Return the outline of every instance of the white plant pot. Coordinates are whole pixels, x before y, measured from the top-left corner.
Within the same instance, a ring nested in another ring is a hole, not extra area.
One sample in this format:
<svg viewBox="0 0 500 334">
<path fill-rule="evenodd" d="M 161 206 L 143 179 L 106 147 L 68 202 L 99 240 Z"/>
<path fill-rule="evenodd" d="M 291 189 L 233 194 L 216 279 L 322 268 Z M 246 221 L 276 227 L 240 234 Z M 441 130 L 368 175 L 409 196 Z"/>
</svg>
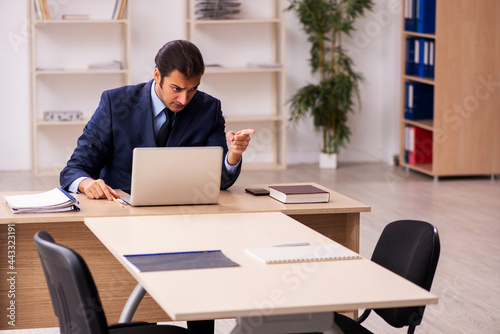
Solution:
<svg viewBox="0 0 500 334">
<path fill-rule="evenodd" d="M 337 154 L 329 154 L 321 152 L 320 151 L 319 163 L 319 167 L 323 169 L 337 169 Z"/>
</svg>

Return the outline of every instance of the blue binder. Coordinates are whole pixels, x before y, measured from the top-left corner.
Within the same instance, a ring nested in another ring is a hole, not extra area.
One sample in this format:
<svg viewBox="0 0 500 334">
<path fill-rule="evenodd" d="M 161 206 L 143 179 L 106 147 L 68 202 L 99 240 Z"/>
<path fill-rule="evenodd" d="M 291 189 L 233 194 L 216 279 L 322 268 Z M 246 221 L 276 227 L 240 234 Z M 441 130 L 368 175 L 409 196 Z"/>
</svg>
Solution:
<svg viewBox="0 0 500 334">
<path fill-rule="evenodd" d="M 415 10 L 416 12 L 415 1 L 417 0 L 405 0 L 404 14 L 405 16 L 405 30 L 408 31 L 416 31 L 416 15 Z"/>
<path fill-rule="evenodd" d="M 430 40 L 429 45 L 429 70 L 428 75 L 430 78 L 434 78 L 435 59 L 435 42 L 434 40 Z"/>
<path fill-rule="evenodd" d="M 412 120 L 433 119 L 434 94 L 434 90 L 432 85 L 416 82 L 405 82 L 405 103 L 404 115 L 405 119 Z"/>
<path fill-rule="evenodd" d="M 418 76 L 420 75 L 420 71 L 422 59 L 422 51 L 423 45 L 422 47 L 421 39 L 417 38 L 413 38 L 414 44 L 414 52 L 413 71 L 413 75 Z"/>
<path fill-rule="evenodd" d="M 414 75 L 414 61 L 415 57 L 414 53 L 415 49 L 415 45 L 414 38 L 406 38 L 406 47 L 405 74 L 408 75 Z"/>
<path fill-rule="evenodd" d="M 420 51 L 418 71 L 418 76 L 421 77 L 428 77 L 429 68 L 429 40 L 424 38 L 420 38 L 419 43 L 420 41 L 420 46 L 419 51 Z"/>
<path fill-rule="evenodd" d="M 436 0 L 416 0 L 416 32 L 422 33 L 435 34 L 436 9 Z"/>
</svg>

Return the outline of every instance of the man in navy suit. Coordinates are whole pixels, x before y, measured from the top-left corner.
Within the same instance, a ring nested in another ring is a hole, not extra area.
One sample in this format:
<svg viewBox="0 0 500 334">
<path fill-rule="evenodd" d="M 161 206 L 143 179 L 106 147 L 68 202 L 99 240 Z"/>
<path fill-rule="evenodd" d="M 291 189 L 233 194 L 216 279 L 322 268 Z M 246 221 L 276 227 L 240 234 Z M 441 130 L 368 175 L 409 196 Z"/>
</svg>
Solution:
<svg viewBox="0 0 500 334">
<path fill-rule="evenodd" d="M 222 113 L 220 100 L 198 90 L 204 70 L 203 58 L 198 48 L 188 41 L 176 40 L 165 44 L 159 51 L 155 59 L 154 79 L 146 83 L 112 89 L 103 93 L 98 107 L 78 140 L 77 147 L 60 175 L 61 186 L 69 191 L 85 193 L 91 199 L 119 197 L 114 189 L 129 189 L 131 182 L 132 156 L 135 147 L 156 147 L 156 137 L 167 117 L 173 117 L 173 123 L 171 132 L 166 143 L 166 147 L 195 146 L 221 146 L 224 151 L 224 157 L 221 180 L 221 189 L 227 189 L 235 182 L 240 172 L 242 155 L 249 143 L 251 134 L 256 132 L 251 129 L 225 133 L 225 121 Z M 226 141 L 230 143 L 229 149 Z"/>
</svg>

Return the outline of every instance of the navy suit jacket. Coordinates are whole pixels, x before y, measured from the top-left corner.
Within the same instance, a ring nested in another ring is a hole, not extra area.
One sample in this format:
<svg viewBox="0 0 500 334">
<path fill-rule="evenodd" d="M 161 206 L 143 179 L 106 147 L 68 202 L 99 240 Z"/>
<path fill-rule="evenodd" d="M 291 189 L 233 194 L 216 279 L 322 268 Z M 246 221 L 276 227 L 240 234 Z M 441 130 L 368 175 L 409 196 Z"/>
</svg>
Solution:
<svg viewBox="0 0 500 334">
<path fill-rule="evenodd" d="M 126 86 L 110 90 L 103 93 L 98 107 L 84 129 L 82 134 L 78 140 L 76 148 L 64 169 L 60 172 L 60 184 L 66 190 L 74 180 L 80 177 L 101 178 L 111 187 L 117 189 L 129 189 L 131 184 L 132 156 L 134 147 L 156 147 L 153 125 L 153 116 L 151 98 L 151 82 L 130 86 Z M 223 148 L 225 157 L 228 150 L 225 134 L 225 122 L 219 100 L 205 93 L 198 91 L 187 106 L 181 111 L 176 114 L 175 122 L 166 146 L 170 147 L 193 146 L 219 146 Z M 235 182 L 240 172 L 241 164 L 230 174 L 222 163 L 221 189 L 227 189 Z"/>
</svg>

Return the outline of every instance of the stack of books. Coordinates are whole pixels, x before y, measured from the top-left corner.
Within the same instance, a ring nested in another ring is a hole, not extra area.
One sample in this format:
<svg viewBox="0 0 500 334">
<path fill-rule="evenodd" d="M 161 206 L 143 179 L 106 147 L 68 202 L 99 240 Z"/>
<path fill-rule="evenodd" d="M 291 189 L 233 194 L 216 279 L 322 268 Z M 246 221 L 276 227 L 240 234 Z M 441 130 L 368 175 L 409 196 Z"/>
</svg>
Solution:
<svg viewBox="0 0 500 334">
<path fill-rule="evenodd" d="M 234 19 L 236 14 L 239 14 L 240 10 L 239 11 L 240 2 L 232 0 L 198 0 L 195 6 L 196 7 L 195 14 L 197 15 L 197 19 Z"/>
</svg>

